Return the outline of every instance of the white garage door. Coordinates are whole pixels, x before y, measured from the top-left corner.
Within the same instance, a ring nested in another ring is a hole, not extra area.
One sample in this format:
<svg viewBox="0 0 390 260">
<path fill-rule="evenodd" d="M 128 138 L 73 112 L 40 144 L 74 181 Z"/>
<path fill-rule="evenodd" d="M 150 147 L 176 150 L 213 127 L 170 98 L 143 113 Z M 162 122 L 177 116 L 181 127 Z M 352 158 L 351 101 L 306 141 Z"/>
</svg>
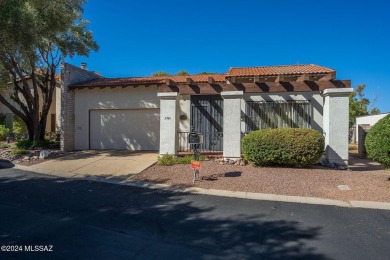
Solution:
<svg viewBox="0 0 390 260">
<path fill-rule="evenodd" d="M 159 109 L 134 109 L 130 110 L 90 110 L 90 149 L 138 150 L 159 150 L 159 138 L 160 128 L 159 117 L 160 119 Z"/>
</svg>

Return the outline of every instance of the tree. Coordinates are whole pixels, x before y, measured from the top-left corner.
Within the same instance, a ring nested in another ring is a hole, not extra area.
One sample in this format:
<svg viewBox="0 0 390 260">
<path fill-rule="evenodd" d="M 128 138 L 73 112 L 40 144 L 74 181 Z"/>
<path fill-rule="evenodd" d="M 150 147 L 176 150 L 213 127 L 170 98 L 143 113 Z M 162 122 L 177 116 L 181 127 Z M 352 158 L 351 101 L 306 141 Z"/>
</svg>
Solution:
<svg viewBox="0 0 390 260">
<path fill-rule="evenodd" d="M 375 97 L 372 103 L 371 101 L 371 106 L 369 106 L 370 102 L 370 100 L 369 99 L 365 97 L 364 91 L 366 87 L 365 84 L 361 84 L 363 85 L 358 85 L 354 91 L 350 93 L 349 100 L 349 126 L 352 127 L 356 122 L 356 117 L 368 115 L 372 115 L 379 114 L 380 110 L 372 105 L 376 104 L 375 103 L 376 99 Z"/>
<path fill-rule="evenodd" d="M 65 0 L 61 1 L 45 0 L 0 0 L 0 87 L 4 90 L 8 90 L 12 93 L 10 97 L 12 102 L 0 93 L 0 102 L 6 106 L 26 124 L 30 140 L 43 140 L 45 132 L 47 117 L 57 82 L 56 72 L 64 58 L 76 55 L 88 56 L 91 50 L 98 51 L 98 46 L 92 36 L 92 32 L 87 29 L 88 21 L 82 18 L 84 4 L 87 0 Z"/>
<path fill-rule="evenodd" d="M 191 75 L 185 70 L 183 70 L 178 72 L 175 74 L 178 76 L 186 76 Z"/>
<path fill-rule="evenodd" d="M 152 77 L 159 77 L 170 76 L 170 74 L 166 72 L 162 71 L 159 71 L 154 73 L 153 72 Z"/>
</svg>

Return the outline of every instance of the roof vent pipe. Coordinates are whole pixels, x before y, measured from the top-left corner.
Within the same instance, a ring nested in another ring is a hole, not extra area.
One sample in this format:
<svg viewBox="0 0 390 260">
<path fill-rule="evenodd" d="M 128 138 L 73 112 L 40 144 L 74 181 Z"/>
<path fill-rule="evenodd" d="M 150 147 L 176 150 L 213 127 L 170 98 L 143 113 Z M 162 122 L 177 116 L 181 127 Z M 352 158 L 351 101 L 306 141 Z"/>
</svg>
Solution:
<svg viewBox="0 0 390 260">
<path fill-rule="evenodd" d="M 87 68 L 87 63 L 86 62 L 82 62 L 80 67 L 82 68 L 80 69 L 86 70 Z"/>
</svg>

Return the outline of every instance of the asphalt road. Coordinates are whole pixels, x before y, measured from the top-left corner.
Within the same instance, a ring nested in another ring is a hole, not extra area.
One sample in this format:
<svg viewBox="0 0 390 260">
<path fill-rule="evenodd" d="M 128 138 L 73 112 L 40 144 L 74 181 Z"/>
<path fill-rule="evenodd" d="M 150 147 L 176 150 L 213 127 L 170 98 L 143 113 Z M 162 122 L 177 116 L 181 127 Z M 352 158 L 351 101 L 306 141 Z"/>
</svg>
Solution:
<svg viewBox="0 0 390 260">
<path fill-rule="evenodd" d="M 78 180 L 61 179 L 12 169 L 0 169 L 0 245 L 6 246 L 0 252 L 0 259 L 390 259 L 390 211 L 344 208 L 339 207 L 249 200 L 178 193 Z M 11 245 L 19 248 L 24 252 L 8 252 L 3 250 L 11 249 Z M 45 249 L 53 252 L 31 252 L 32 249 Z"/>
</svg>

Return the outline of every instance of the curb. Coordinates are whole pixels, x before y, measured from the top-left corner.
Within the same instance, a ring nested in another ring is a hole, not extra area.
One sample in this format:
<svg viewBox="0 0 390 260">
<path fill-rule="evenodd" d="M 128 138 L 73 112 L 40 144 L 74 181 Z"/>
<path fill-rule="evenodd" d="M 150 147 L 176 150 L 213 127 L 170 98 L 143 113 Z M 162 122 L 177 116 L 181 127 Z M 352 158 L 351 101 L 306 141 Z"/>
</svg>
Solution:
<svg viewBox="0 0 390 260">
<path fill-rule="evenodd" d="M 140 182 L 128 180 L 121 181 L 92 176 L 81 176 L 77 175 L 71 176 L 66 176 L 56 175 L 55 173 L 41 170 L 34 169 L 34 172 L 51 176 L 65 178 L 81 179 L 90 181 L 113 184 L 129 186 L 134 187 L 168 191 L 173 192 L 187 193 L 194 194 L 215 196 L 236 198 L 245 199 L 264 201 L 286 202 L 293 203 L 333 206 L 351 208 L 379 209 L 380 210 L 390 210 L 390 203 L 386 202 L 364 201 L 357 201 L 353 200 L 349 201 L 345 201 L 312 197 L 293 196 L 261 193 L 246 192 L 210 189 L 206 189 L 195 187 L 191 187 L 173 186 L 165 184 L 157 184 L 145 182 Z M 29 171 L 31 171 L 28 166 L 15 165 L 14 169 Z"/>
<path fill-rule="evenodd" d="M 286 202 L 291 203 L 296 203 L 316 205 L 335 206 L 339 207 L 354 208 L 376 209 L 383 210 L 390 210 L 390 203 L 385 202 L 363 201 L 345 201 L 312 197 L 295 196 L 271 194 L 259 193 L 245 192 L 222 190 L 206 189 L 195 187 L 186 188 L 178 186 L 173 186 L 165 184 L 155 184 L 146 182 L 126 181 L 118 182 L 105 179 L 89 178 L 82 178 L 84 179 L 99 182 L 129 186 L 134 187 L 168 191 L 173 192 L 188 193 L 193 194 L 226 197 L 245 199 L 264 201 Z"/>
</svg>

